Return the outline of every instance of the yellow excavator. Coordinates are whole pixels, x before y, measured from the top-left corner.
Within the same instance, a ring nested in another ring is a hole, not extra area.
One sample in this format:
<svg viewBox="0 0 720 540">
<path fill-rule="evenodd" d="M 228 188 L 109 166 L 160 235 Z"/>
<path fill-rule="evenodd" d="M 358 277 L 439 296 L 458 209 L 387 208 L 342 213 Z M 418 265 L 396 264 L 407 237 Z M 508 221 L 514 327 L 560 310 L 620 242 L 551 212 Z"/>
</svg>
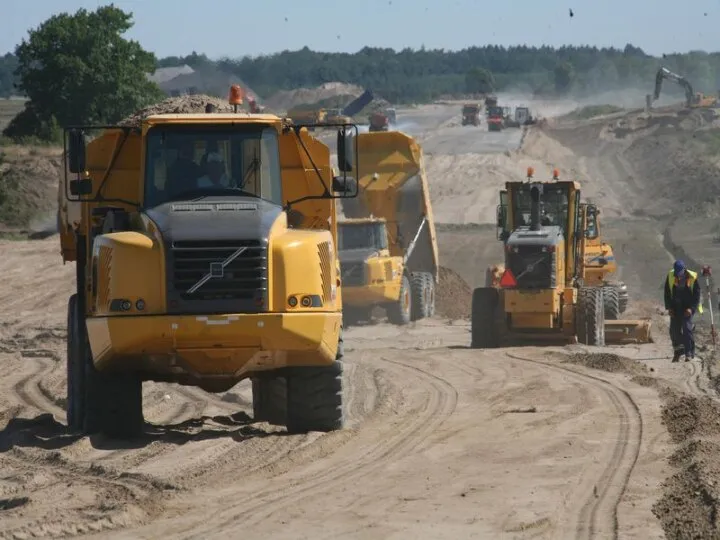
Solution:
<svg viewBox="0 0 720 540">
<path fill-rule="evenodd" d="M 142 381 L 161 381 L 196 386 L 210 392 L 225 392 L 244 379 L 252 379 L 254 420 L 286 426 L 289 432 L 329 431 L 343 428 L 342 338 L 342 295 L 340 286 L 335 198 L 357 196 L 356 182 L 347 174 L 357 161 L 352 126 L 339 128 L 337 145 L 340 176 L 333 176 L 329 147 L 285 119 L 273 115 L 238 112 L 239 96 L 231 91 L 235 113 L 152 114 L 141 121 L 111 126 L 76 126 L 65 129 L 65 174 L 59 185 L 59 219 L 62 260 L 76 262 L 76 292 L 68 299 L 67 418 L 71 431 L 127 437 L 143 431 Z"/>
<path fill-rule="evenodd" d="M 691 84 L 688 80 L 662 66 L 656 73 L 654 92 L 652 101 L 659 99 L 662 87 L 663 80 L 668 79 L 682 86 L 685 92 L 686 98 L 686 107 L 691 108 L 710 108 L 718 106 L 718 96 L 705 95 L 700 92 L 695 92 Z"/>
<path fill-rule="evenodd" d="M 374 307 L 384 308 L 391 323 L 401 325 L 433 315 L 435 310 L 435 287 L 438 281 L 439 256 L 428 185 L 424 170 L 422 149 L 413 138 L 401 132 L 377 132 L 359 133 L 356 140 L 358 151 L 358 198 L 342 200 L 344 219 L 339 222 L 338 241 L 343 294 L 343 319 L 346 326 L 371 319 L 371 312 Z"/>
<path fill-rule="evenodd" d="M 650 320 L 620 320 L 619 316 L 627 307 L 627 289 L 624 284 L 608 281 L 608 276 L 616 271 L 617 267 L 611 246 L 600 239 L 599 209 L 593 204 L 582 202 L 580 184 L 574 181 L 561 181 L 556 168 L 550 181 L 535 181 L 533 168 L 529 168 L 526 181 L 508 182 L 501 194 L 497 214 L 498 238 L 504 242 L 505 263 L 489 268 L 486 274 L 486 286 L 473 290 L 471 321 L 471 347 L 488 348 L 525 343 L 579 343 L 602 346 L 608 343 L 643 343 L 651 341 Z"/>
</svg>

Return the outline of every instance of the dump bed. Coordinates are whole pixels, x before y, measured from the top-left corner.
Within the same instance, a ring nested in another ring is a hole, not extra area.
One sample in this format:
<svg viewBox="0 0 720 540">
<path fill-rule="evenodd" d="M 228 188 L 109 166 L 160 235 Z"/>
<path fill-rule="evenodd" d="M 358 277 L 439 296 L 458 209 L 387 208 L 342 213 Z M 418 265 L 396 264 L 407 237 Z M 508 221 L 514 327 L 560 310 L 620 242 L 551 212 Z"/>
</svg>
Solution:
<svg viewBox="0 0 720 540">
<path fill-rule="evenodd" d="M 439 262 L 435 228 L 421 147 L 413 138 L 401 132 L 371 132 L 357 135 L 358 151 L 358 173 L 359 198 L 344 201 L 343 209 L 347 218 L 369 217 L 384 218 L 387 222 L 389 246 L 392 256 L 407 256 L 406 264 L 415 271 L 427 271 L 436 276 Z"/>
</svg>

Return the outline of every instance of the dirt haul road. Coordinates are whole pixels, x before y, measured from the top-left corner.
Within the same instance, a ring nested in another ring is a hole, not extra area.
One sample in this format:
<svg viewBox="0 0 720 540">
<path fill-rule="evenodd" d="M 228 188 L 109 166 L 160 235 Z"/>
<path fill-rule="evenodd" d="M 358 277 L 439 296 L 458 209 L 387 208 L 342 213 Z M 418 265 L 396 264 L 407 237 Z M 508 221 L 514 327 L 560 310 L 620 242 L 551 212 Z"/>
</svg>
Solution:
<svg viewBox="0 0 720 540">
<path fill-rule="evenodd" d="M 701 501 L 695 505 L 690 479 L 682 477 L 665 492 L 660 483 L 675 471 L 665 461 L 678 437 L 695 435 L 693 420 L 708 408 L 681 403 L 662 410 L 654 376 L 667 378 L 666 402 L 672 390 L 699 393 L 704 390 L 697 364 L 669 365 L 666 342 L 610 350 L 640 360 L 636 363 L 588 347 L 503 349 L 490 352 L 468 350 L 468 321 L 439 318 L 401 329 L 384 325 L 350 329 L 346 344 L 347 429 L 341 432 L 292 436 L 251 419 L 249 385 L 243 383 L 227 393 L 211 395 L 198 390 L 163 384 L 145 383 L 146 437 L 131 443 L 66 435 L 64 427 L 66 302 L 74 284 L 72 265 L 61 266 L 56 237 L 44 241 L 2 243 L 0 302 L 0 411 L 0 538 L 55 537 L 83 534 L 99 538 L 228 538 L 408 538 L 660 538 L 677 523 L 702 525 Z M 461 227 L 466 221 L 492 223 L 499 185 L 523 172 L 527 165 L 577 167 L 579 156 L 541 132 L 531 132 L 522 151 L 508 149 L 509 155 L 459 154 L 451 157 L 472 170 L 448 168 L 446 174 L 437 174 L 444 155 L 435 152 L 427 135 L 428 168 L 439 221 L 458 224 L 439 233 L 443 262 L 473 284 L 499 252 L 492 227 Z M 633 309 L 647 311 L 670 256 L 652 223 L 631 221 L 611 229 L 616 246 L 624 233 L 625 250 L 619 252 L 625 277 L 644 303 Z M 667 498 L 680 492 L 686 505 Z M 479 218 L 469 219 L 468 203 Z M 478 190 L 493 201 L 472 196 Z M 677 507 L 690 516 L 683 522 Z"/>
</svg>

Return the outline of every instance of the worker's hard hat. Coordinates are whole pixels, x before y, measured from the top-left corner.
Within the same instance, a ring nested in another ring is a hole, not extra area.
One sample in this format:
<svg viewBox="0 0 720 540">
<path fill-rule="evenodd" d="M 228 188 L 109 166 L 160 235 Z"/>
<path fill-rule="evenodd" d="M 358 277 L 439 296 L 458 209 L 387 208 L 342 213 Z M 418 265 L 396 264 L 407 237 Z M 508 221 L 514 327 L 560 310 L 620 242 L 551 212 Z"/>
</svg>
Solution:
<svg viewBox="0 0 720 540">
<path fill-rule="evenodd" d="M 673 266 L 674 272 L 677 276 L 685 272 L 686 267 L 685 263 L 681 260 L 676 260 Z"/>
</svg>

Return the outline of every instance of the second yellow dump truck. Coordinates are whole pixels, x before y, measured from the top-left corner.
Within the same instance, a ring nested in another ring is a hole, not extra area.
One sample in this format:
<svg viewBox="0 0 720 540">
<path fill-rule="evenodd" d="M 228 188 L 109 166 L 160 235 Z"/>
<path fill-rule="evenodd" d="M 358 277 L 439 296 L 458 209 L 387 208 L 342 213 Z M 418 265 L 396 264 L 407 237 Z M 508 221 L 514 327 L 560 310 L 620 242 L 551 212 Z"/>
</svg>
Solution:
<svg viewBox="0 0 720 540">
<path fill-rule="evenodd" d="M 59 227 L 63 261 L 75 261 L 77 289 L 68 301 L 67 417 L 70 430 L 87 433 L 103 432 L 113 436 L 134 436 L 143 430 L 143 381 L 157 381 L 196 386 L 210 392 L 225 392 L 243 379 L 252 379 L 254 417 L 297 432 L 337 430 L 343 427 L 343 368 L 342 305 L 337 244 L 336 198 L 357 194 L 350 176 L 333 177 L 328 146 L 275 115 L 238 113 L 155 114 L 137 123 L 106 127 L 78 126 L 66 130 L 65 175 L 60 184 Z M 353 145 L 344 128 L 338 137 L 339 169 L 346 172 L 353 168 Z"/>
<path fill-rule="evenodd" d="M 369 319 L 373 308 L 380 307 L 385 309 L 390 322 L 401 325 L 433 315 L 435 310 L 435 290 L 438 279 L 439 260 L 436 234 L 421 147 L 412 137 L 400 132 L 370 132 L 357 135 L 358 159 L 358 198 L 343 201 L 344 219 L 339 223 L 338 241 L 343 289 L 343 314 L 346 325 Z"/>
</svg>

